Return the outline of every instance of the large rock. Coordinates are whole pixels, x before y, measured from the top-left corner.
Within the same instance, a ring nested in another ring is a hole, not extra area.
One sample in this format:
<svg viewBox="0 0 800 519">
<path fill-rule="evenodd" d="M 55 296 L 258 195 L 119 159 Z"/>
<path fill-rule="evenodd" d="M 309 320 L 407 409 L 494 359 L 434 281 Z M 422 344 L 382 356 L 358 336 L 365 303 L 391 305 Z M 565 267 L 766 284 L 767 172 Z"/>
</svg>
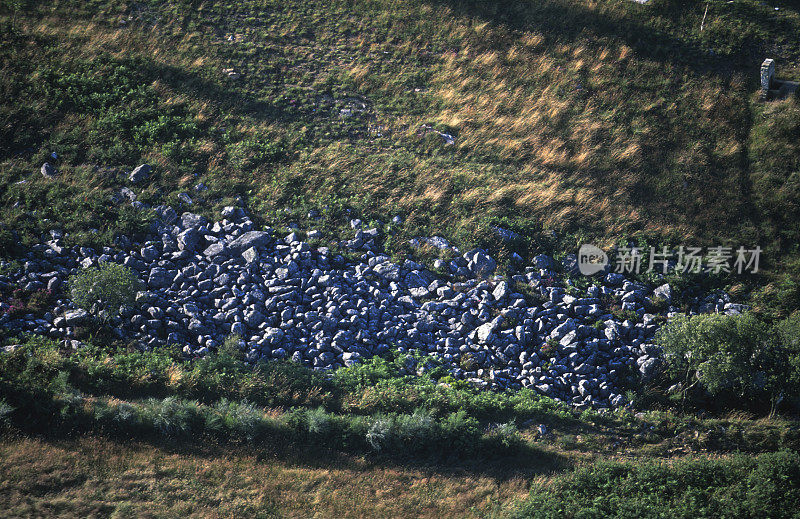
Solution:
<svg viewBox="0 0 800 519">
<path fill-rule="evenodd" d="M 498 301 L 503 301 L 509 295 L 510 291 L 508 283 L 505 281 L 500 281 L 494 289 L 492 293 L 495 300 Z"/>
<path fill-rule="evenodd" d="M 43 176 L 47 178 L 54 178 L 57 174 L 56 170 L 50 163 L 46 162 L 41 166 L 40 171 Z"/>
<path fill-rule="evenodd" d="M 178 215 L 172 207 L 168 206 L 157 206 L 155 209 L 163 223 L 170 225 L 178 220 Z"/>
<path fill-rule="evenodd" d="M 579 273 L 578 259 L 576 254 L 568 254 L 562 259 L 561 263 L 563 271 L 568 275 L 574 276 Z"/>
<path fill-rule="evenodd" d="M 194 228 L 189 228 L 178 235 L 177 239 L 178 249 L 183 250 L 194 251 L 198 244 L 201 236 L 199 232 Z"/>
<path fill-rule="evenodd" d="M 259 256 L 258 252 L 255 248 L 251 247 L 243 252 L 242 256 L 246 263 L 250 264 L 255 262 L 258 260 Z"/>
<path fill-rule="evenodd" d="M 186 212 L 181 215 L 181 227 L 184 229 L 196 228 L 204 226 L 207 224 L 206 218 L 200 215 L 194 213 Z"/>
<path fill-rule="evenodd" d="M 135 184 L 138 184 L 139 182 L 143 182 L 149 178 L 150 178 L 150 174 L 153 170 L 153 167 L 148 164 L 141 164 L 134 169 L 128 177 L 128 179 Z"/>
<path fill-rule="evenodd" d="M 647 357 L 639 366 L 639 370 L 643 381 L 646 382 L 650 381 L 656 377 L 660 373 L 662 365 L 662 362 L 660 358 L 651 357 Z"/>
<path fill-rule="evenodd" d="M 400 269 L 398 265 L 394 263 L 388 262 L 384 262 L 374 266 L 374 271 L 377 275 L 382 277 L 390 281 L 398 281 L 400 278 Z"/>
<path fill-rule="evenodd" d="M 549 256 L 541 254 L 534 257 L 532 261 L 533 265 L 536 269 L 545 270 L 554 270 L 555 265 L 555 261 Z"/>
<path fill-rule="evenodd" d="M 571 318 L 558 326 L 551 332 L 550 336 L 551 338 L 560 341 L 564 337 L 571 332 L 576 331 L 577 327 L 575 323 Z"/>
<path fill-rule="evenodd" d="M 227 247 L 232 251 L 237 253 L 241 253 L 251 248 L 255 248 L 264 247 L 270 243 L 271 237 L 269 233 L 262 231 L 250 231 L 244 233 L 230 242 Z"/>
<path fill-rule="evenodd" d="M 666 283 L 656 288 L 653 292 L 653 297 L 663 299 L 669 302 L 672 300 L 672 290 L 671 286 L 667 283 Z"/>
<path fill-rule="evenodd" d="M 469 269 L 478 276 L 488 276 L 493 273 L 497 266 L 495 260 L 488 255 L 485 251 L 479 249 L 469 256 Z"/>
<path fill-rule="evenodd" d="M 152 288 L 162 288 L 170 284 L 172 280 L 169 275 L 169 274 L 165 269 L 158 267 L 151 269 L 148 279 L 148 286 Z"/>
<path fill-rule="evenodd" d="M 265 322 L 265 316 L 260 312 L 256 310 L 252 310 L 245 314 L 244 319 L 245 323 L 251 328 L 255 329 L 256 328 Z"/>
<path fill-rule="evenodd" d="M 498 317 L 492 321 L 482 325 L 475 330 L 474 340 L 480 343 L 489 343 L 493 342 L 494 337 L 502 322 L 502 317 Z"/>
<path fill-rule="evenodd" d="M 129 176 L 129 181 L 133 183 L 138 183 L 148 179 L 152 171 L 152 167 L 148 164 L 141 164 L 132 171 Z"/>
<path fill-rule="evenodd" d="M 213 258 L 217 256 L 226 252 L 226 247 L 220 242 L 210 244 L 204 251 L 203 254 L 209 258 Z"/>
<path fill-rule="evenodd" d="M 76 309 L 65 313 L 64 318 L 65 322 L 67 326 L 78 326 L 84 324 L 88 321 L 89 317 L 88 312 L 82 309 Z"/>
</svg>

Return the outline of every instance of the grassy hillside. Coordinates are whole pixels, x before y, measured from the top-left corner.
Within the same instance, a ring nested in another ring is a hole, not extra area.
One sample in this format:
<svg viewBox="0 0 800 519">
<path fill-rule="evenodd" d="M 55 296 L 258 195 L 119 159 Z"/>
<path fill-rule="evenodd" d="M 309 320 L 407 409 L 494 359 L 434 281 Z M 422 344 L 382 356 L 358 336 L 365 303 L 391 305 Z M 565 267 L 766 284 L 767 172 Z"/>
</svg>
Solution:
<svg viewBox="0 0 800 519">
<path fill-rule="evenodd" d="M 6 7 L 2 19 L 0 134 L 0 192 L 4 245 L 22 241 L 55 226 L 83 233 L 73 238 L 96 243 L 140 228 L 144 216 L 109 202 L 111 192 L 126 182 L 121 173 L 145 161 L 154 164 L 157 177 L 138 196 L 145 203 L 173 202 L 183 190 L 193 196 L 193 208 L 206 211 L 240 195 L 267 220 L 301 219 L 308 207 L 327 207 L 330 215 L 347 208 L 370 218 L 402 213 L 409 223 L 389 250 L 402 251 L 405 238 L 422 232 L 445 234 L 464 246 L 479 243 L 496 246 L 487 225 L 500 223 L 531 237 L 534 246 L 551 245 L 543 230 L 558 229 L 562 250 L 587 237 L 607 244 L 635 235 L 657 243 L 761 245 L 774 294 L 764 297 L 764 308 L 778 296 L 786 310 L 797 305 L 796 271 L 781 281 L 797 256 L 798 182 L 800 111 L 797 98 L 765 104 L 758 102 L 758 66 L 765 56 L 776 58 L 779 76 L 800 78 L 800 51 L 793 36 L 800 32 L 800 13 L 788 2 L 778 10 L 751 0 L 701 2 L 656 0 L 644 7 L 629 1 L 451 2 L 442 0 L 258 1 L 22 2 L 18 10 Z M 60 176 L 45 180 L 37 171 L 54 150 Z M 423 125 L 454 136 L 452 145 Z"/>
</svg>

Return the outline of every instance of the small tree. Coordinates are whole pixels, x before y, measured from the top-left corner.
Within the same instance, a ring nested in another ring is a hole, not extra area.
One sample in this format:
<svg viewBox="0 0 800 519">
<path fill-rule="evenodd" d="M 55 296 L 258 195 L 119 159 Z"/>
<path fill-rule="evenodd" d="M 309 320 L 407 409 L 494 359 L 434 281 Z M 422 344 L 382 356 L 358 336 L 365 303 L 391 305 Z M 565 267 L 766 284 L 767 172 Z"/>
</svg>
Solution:
<svg viewBox="0 0 800 519">
<path fill-rule="evenodd" d="M 800 409 L 800 311 L 796 311 L 787 318 L 777 323 L 774 328 L 781 370 L 780 374 L 782 385 L 785 388 L 781 396 L 786 398 L 790 404 L 795 410 Z"/>
<path fill-rule="evenodd" d="M 69 281 L 70 294 L 73 300 L 78 306 L 95 313 L 104 310 L 107 317 L 118 315 L 123 306 L 132 304 L 135 300 L 137 292 L 140 288 L 141 284 L 136 276 L 130 268 L 114 263 L 104 263 L 97 267 L 86 269 L 72 276 Z"/>
<path fill-rule="evenodd" d="M 777 377 L 780 362 L 768 326 L 749 313 L 741 315 L 730 315 L 710 314 L 691 317 L 679 316 L 673 319 L 657 333 L 656 342 L 664 348 L 668 377 L 681 383 L 684 399 L 695 386 L 701 387 L 710 395 L 723 403 L 738 404 L 743 400 L 752 403 L 777 398 L 780 392 Z"/>
</svg>

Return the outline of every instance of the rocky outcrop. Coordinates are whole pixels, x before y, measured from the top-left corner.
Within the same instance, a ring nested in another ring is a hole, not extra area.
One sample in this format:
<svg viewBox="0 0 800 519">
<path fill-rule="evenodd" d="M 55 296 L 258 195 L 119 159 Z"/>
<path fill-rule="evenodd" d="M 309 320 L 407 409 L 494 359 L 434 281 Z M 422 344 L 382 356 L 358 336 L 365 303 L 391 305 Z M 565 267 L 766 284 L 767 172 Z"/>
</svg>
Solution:
<svg viewBox="0 0 800 519">
<path fill-rule="evenodd" d="M 107 261 L 130 266 L 145 285 L 134 307 L 124 309 L 121 316 L 111 320 L 123 337 L 149 349 L 172 343 L 181 344 L 186 355 L 205 355 L 232 334 L 241 335 L 248 359 L 290 359 L 316 369 L 332 369 L 391 351 L 417 350 L 443 358 L 453 377 L 497 388 L 530 388 L 577 406 L 608 407 L 625 404 L 621 386 L 623 374 L 637 369 L 645 380 L 655 376 L 661 364 L 659 348 L 651 345 L 659 320 L 647 312 L 656 298 L 667 316 L 676 309 L 663 306 L 675 296 L 667 284 L 652 290 L 610 272 L 583 292 L 559 280 L 554 259 L 541 255 L 509 277 L 494 276 L 497 264 L 486 251 L 476 249 L 439 264 L 446 278 L 413 261 L 395 263 L 378 249 L 379 229 L 362 230 L 360 221 L 353 225 L 355 236 L 341 245 L 363 252 L 360 262 L 350 263 L 326 249 L 309 246 L 292 230 L 283 235 L 268 228 L 259 231 L 240 208 L 225 208 L 222 220 L 211 223 L 200 215 L 185 213 L 179 218 L 171 208 L 159 207 L 149 241 L 120 248 L 66 248 L 58 232 L 51 240 L 34 246 L 22 269 L 0 278 L 0 286 L 59 289 L 59 284 L 80 269 Z M 40 318 L 2 314 L 0 325 L 12 332 L 29 332 L 71 340 L 76 328 L 90 319 L 61 292 L 51 312 Z M 706 310 L 734 313 L 743 310 L 719 294 L 702 301 Z M 606 305 L 613 302 L 631 318 L 620 319 Z"/>
</svg>

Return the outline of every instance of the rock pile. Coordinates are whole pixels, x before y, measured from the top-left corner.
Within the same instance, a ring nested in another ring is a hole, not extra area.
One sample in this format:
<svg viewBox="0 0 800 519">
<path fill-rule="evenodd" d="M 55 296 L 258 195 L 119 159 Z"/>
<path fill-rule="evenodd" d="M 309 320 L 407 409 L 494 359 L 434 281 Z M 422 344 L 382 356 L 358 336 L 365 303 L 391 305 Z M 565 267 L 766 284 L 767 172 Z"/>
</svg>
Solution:
<svg viewBox="0 0 800 519">
<path fill-rule="evenodd" d="M 471 250 L 440 266 L 453 274 L 447 280 L 411 259 L 397 265 L 376 246 L 379 229 L 362 230 L 360 221 L 350 222 L 357 235 L 343 245 L 364 252 L 359 263 L 348 263 L 325 248 L 313 248 L 294 232 L 281 236 L 271 228 L 257 230 L 241 208 L 226 207 L 219 222 L 210 222 L 198 214 L 185 213 L 179 217 L 172 208 L 161 206 L 149 241 L 116 249 L 66 248 L 59 232 L 52 232 L 52 239 L 35 246 L 23 268 L 0 279 L 0 288 L 16 286 L 32 291 L 46 288 L 59 295 L 53 309 L 42 317 L 24 316 L 12 319 L 6 312 L 8 304 L 0 303 L 0 325 L 13 332 L 30 332 L 67 340 L 74 340 L 75 328 L 89 321 L 90 315 L 70 301 L 60 286 L 73 272 L 105 262 L 118 262 L 136 271 L 147 289 L 138 294 L 135 308 L 126 308 L 113 321 L 121 338 L 138 341 L 142 348 L 155 348 L 168 343 L 182 343 L 186 355 L 204 355 L 232 335 L 239 335 L 248 359 L 288 359 L 319 369 L 333 369 L 393 350 L 417 350 L 442 357 L 454 377 L 481 386 L 501 388 L 533 387 L 541 393 L 580 406 L 605 407 L 624 405 L 620 381 L 629 372 L 639 372 L 645 379 L 657 372 L 661 359 L 660 349 L 651 342 L 661 318 L 644 310 L 659 306 L 668 314 L 672 292 L 668 284 L 652 291 L 611 272 L 581 295 L 559 284 L 553 259 L 542 255 L 510 278 L 493 276 L 497 263 L 483 250 Z M 636 319 L 617 320 L 605 305 L 611 300 L 620 301 L 622 311 Z M 722 299 L 712 309 L 733 312 L 738 309 Z"/>
</svg>

